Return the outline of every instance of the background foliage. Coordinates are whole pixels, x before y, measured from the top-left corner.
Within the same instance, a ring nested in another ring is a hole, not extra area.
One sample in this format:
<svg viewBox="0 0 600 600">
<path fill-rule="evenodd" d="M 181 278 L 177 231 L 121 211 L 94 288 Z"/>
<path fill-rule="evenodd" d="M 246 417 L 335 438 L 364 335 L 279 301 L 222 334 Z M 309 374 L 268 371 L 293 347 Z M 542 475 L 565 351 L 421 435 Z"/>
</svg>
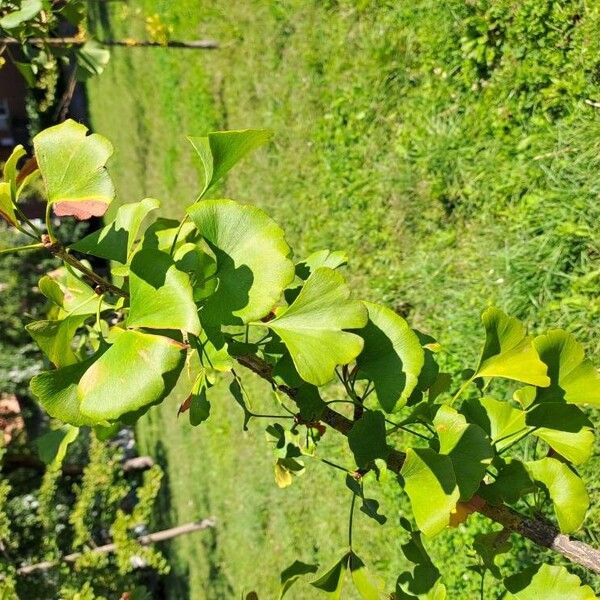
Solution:
<svg viewBox="0 0 600 600">
<path fill-rule="evenodd" d="M 117 52 L 104 78 L 91 84 L 95 127 L 110 137 L 121 151 L 112 167 L 122 197 L 148 194 L 171 199 L 171 211 L 181 212 L 191 178 L 197 176 L 187 150 L 171 132 L 194 133 L 214 128 L 270 124 L 278 133 L 275 144 L 227 182 L 228 192 L 243 201 L 257 198 L 286 228 L 300 253 L 335 245 L 350 250 L 353 283 L 364 296 L 406 311 L 413 307 L 410 321 L 458 347 L 475 349 L 478 308 L 492 300 L 521 318 L 537 317 L 534 327 L 550 323 L 570 328 L 595 352 L 592 324 L 598 316 L 599 239 L 592 226 L 597 220 L 598 96 L 597 8 L 580 2 L 532 2 L 416 3 L 403 7 L 378 2 L 280 3 L 247 3 L 221 9 L 212 4 L 144 2 L 144 9 L 158 11 L 180 37 L 201 32 L 232 43 L 228 51 L 208 57 L 158 53 L 151 59 Z M 243 543 L 251 532 L 254 548 L 280 546 L 271 573 L 289 563 L 310 530 L 335 519 L 336 491 L 306 518 L 302 503 L 308 488 L 330 480 L 330 473 L 312 473 L 306 487 L 286 492 L 285 505 L 294 504 L 292 514 L 283 508 L 282 492 L 223 452 L 240 423 L 218 413 L 207 431 L 183 437 L 168 408 L 163 418 L 152 414 L 139 433 L 170 462 L 174 510 L 177 515 L 190 511 L 224 513 L 223 528 L 197 556 L 184 540 L 178 547 L 179 569 L 192 568 L 192 584 L 197 591 L 208 581 L 214 594 L 248 585 L 270 590 L 276 581 L 256 581 L 257 573 Z M 464 594 L 473 586 L 463 566 L 447 560 L 473 531 L 464 529 L 436 548 L 440 564 L 453 565 L 445 580 L 454 584 L 449 593 Z M 270 470 L 270 458 L 250 439 L 240 450 L 258 459 L 262 476 Z M 379 537 L 365 542 L 375 562 L 383 540 L 394 536 L 394 518 Z M 210 458 L 181 465 L 177 459 L 193 438 L 199 456 Z M 337 544 L 314 536 L 315 554 L 326 556 Z M 125 17 L 117 6 L 110 25 L 125 30 Z M 380 555 L 380 571 L 395 571 L 394 558 Z M 121 89 L 118 112 L 114 110 L 115 90 Z"/>
</svg>

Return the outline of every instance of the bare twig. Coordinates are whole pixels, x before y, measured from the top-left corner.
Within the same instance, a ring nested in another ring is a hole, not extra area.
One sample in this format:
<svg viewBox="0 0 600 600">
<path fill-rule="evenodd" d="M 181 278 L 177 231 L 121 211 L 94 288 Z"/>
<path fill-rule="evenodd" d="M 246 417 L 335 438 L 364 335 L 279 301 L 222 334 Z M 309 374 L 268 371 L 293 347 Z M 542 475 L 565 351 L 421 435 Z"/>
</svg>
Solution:
<svg viewBox="0 0 600 600">
<path fill-rule="evenodd" d="M 137 539 L 138 544 L 145 546 L 164 541 L 180 536 L 215 527 L 216 523 L 215 517 L 209 517 L 200 521 L 189 523 L 143 536 Z M 82 552 L 76 552 L 65 556 L 59 561 L 46 561 L 21 567 L 17 570 L 17 574 L 22 575 L 27 575 L 37 571 L 45 571 L 64 562 L 68 563 L 72 563 L 82 556 Z M 95 554 L 106 554 L 116 551 L 116 545 L 112 543 L 89 550 Z"/>
</svg>

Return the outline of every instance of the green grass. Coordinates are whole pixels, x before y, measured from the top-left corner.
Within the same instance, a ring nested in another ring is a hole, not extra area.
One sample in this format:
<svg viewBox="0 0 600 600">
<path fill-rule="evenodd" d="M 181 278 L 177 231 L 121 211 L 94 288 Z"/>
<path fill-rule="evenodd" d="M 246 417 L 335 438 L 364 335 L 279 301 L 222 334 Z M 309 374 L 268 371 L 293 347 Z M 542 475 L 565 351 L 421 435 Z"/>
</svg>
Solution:
<svg viewBox="0 0 600 600">
<path fill-rule="evenodd" d="M 600 97 L 594 28 L 600 21 L 598 11 L 575 1 L 560 3 L 565 13 L 539 11 L 551 2 L 493 3 L 477 17 L 469 3 L 419 0 L 410 4 L 361 1 L 214 2 L 145 0 L 136 3 L 141 15 L 126 4 L 115 4 L 110 22 L 117 35 L 144 36 L 143 16 L 157 12 L 174 28 L 174 38 L 215 37 L 223 46 L 216 52 L 117 49 L 105 74 L 89 83 L 94 128 L 112 139 L 116 149 L 112 170 L 122 202 L 150 196 L 162 199 L 165 213 L 180 216 L 200 188 L 201 172 L 184 137 L 220 128 L 272 127 L 275 142 L 238 166 L 219 193 L 264 207 L 283 226 L 299 257 L 321 248 L 344 249 L 351 255 L 347 274 L 357 295 L 410 313 L 410 323 L 437 336 L 447 350 L 443 359 L 450 368 L 475 362 L 481 342 L 480 311 L 492 302 L 527 320 L 534 330 L 556 324 L 574 331 L 591 352 L 598 352 L 600 254 L 599 221 L 600 112 L 584 102 Z M 150 413 L 137 429 L 141 445 L 167 464 L 168 479 L 159 516 L 162 523 L 181 522 L 214 514 L 220 521 L 214 532 L 178 540 L 169 549 L 174 571 L 168 586 L 173 598 L 227 598 L 255 588 L 266 599 L 276 595 L 278 573 L 296 558 L 328 563 L 345 544 L 349 496 L 338 474 L 317 463 L 287 491 L 274 487 L 271 452 L 264 440 L 264 423 L 254 423 L 248 433 L 240 433 L 241 414 L 224 393 L 214 400 L 211 422 L 195 430 L 176 418 L 176 401 Z M 358 520 L 357 547 L 390 588 L 402 565 L 398 516 L 404 506 L 395 483 L 377 491 L 390 522 L 382 527 Z M 436 540 L 433 552 L 444 572 L 451 597 L 475 597 L 479 580 L 467 572 L 464 544 L 483 523 L 479 522 Z M 250 386 L 258 406 L 272 406 L 272 395 L 259 384 Z M 314 590 L 300 584 L 291 598 L 314 598 Z M 596 459 L 585 471 L 597 494 Z M 576 11 L 583 15 L 575 31 L 563 31 Z M 495 35 L 502 35 L 503 60 L 495 56 Z M 523 565 L 530 559 L 528 545 L 518 555 Z"/>
</svg>

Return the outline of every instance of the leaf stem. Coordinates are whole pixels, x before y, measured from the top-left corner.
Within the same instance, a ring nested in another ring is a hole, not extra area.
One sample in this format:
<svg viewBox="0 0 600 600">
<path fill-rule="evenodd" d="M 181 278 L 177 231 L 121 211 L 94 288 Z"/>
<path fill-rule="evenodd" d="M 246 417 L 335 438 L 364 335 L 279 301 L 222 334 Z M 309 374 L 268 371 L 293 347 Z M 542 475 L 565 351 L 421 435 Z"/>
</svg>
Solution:
<svg viewBox="0 0 600 600">
<path fill-rule="evenodd" d="M 179 236 L 185 223 L 186 223 L 189 218 L 190 217 L 187 213 L 181 221 L 177 229 L 170 249 L 169 253 L 171 257 L 173 256 Z"/>
<path fill-rule="evenodd" d="M 452 406 L 454 403 L 462 394 L 473 380 L 472 376 L 471 378 L 465 381 L 460 387 L 457 392 L 452 398 L 449 405 Z"/>
<path fill-rule="evenodd" d="M 15 253 L 23 251 L 39 249 L 43 248 L 45 246 L 41 243 L 35 243 L 37 244 L 32 244 L 16 247 L 4 249 L 0 250 L 0 255 L 7 254 Z"/>
<path fill-rule="evenodd" d="M 352 549 L 352 543 L 353 525 L 354 511 L 356 499 L 356 493 L 352 491 L 352 498 L 351 502 L 349 518 L 348 535 L 348 544 L 350 549 Z"/>
</svg>

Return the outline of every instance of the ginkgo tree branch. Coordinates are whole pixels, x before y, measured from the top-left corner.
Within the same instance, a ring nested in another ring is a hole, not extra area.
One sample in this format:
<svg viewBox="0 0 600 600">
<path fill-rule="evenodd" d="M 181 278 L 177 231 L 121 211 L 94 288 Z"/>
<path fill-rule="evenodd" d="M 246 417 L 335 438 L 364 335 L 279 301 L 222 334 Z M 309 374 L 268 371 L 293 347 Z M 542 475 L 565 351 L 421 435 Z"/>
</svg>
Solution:
<svg viewBox="0 0 600 600">
<path fill-rule="evenodd" d="M 467 504 L 466 508 L 470 511 L 479 513 L 504 526 L 506 530 L 519 534 L 538 545 L 552 550 L 560 554 L 572 562 L 585 567 L 600 574 L 600 550 L 580 541 L 574 540 L 568 536 L 560 533 L 554 525 L 542 519 L 525 517 L 506 505 L 496 506 L 489 504 L 482 498 L 475 495 Z M 273 379 L 271 366 L 260 358 L 254 355 L 246 355 L 237 358 L 238 363 L 250 370 L 295 401 L 296 390 L 284 385 L 278 385 Z M 352 420 L 326 406 L 323 410 L 320 420 L 343 435 L 347 436 L 354 425 Z M 404 453 L 392 448 L 386 460 L 387 465 L 390 470 L 399 474 L 406 457 Z"/>
</svg>

